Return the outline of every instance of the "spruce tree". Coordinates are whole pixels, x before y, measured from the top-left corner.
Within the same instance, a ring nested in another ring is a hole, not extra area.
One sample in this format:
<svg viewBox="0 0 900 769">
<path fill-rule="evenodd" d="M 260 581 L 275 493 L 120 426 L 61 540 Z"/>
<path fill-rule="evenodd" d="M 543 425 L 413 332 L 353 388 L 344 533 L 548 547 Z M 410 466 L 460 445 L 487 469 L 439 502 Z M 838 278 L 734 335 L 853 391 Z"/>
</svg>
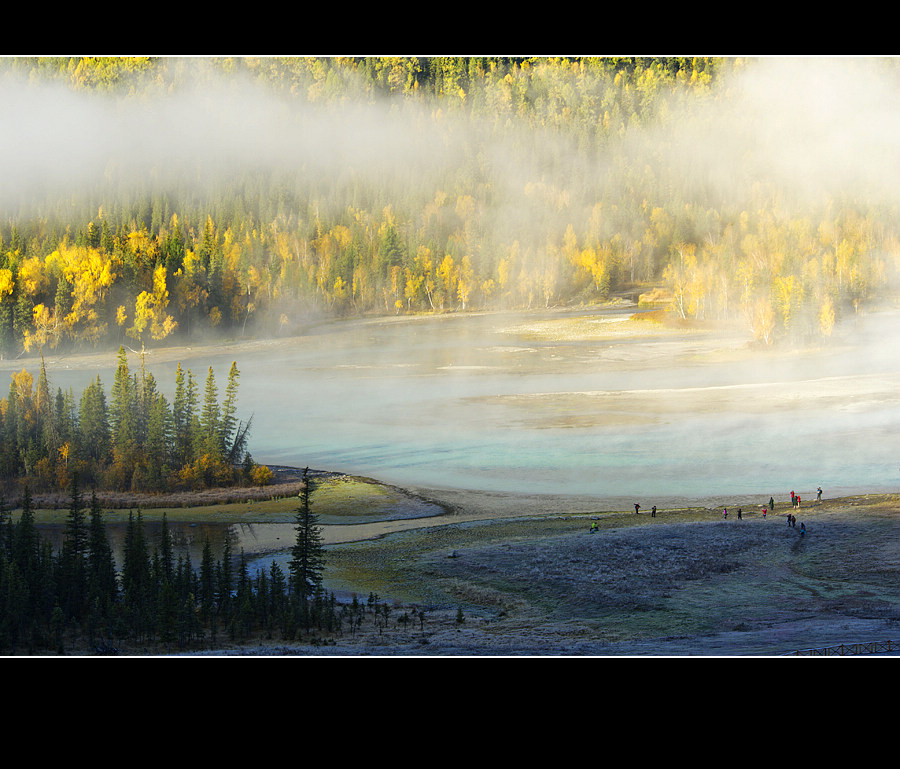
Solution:
<svg viewBox="0 0 900 769">
<path fill-rule="evenodd" d="M 210 541 L 207 535 L 204 542 L 200 566 L 200 597 L 201 617 L 206 624 L 210 621 L 214 613 L 216 589 L 215 574 L 215 568 Z"/>
<path fill-rule="evenodd" d="M 107 460 L 111 445 L 110 430 L 105 393 L 99 375 L 84 391 L 80 401 L 78 425 L 79 431 L 79 446 L 84 458 L 95 464 Z"/>
<path fill-rule="evenodd" d="M 288 609 L 287 600 L 287 582 L 282 568 L 273 560 L 270 565 L 269 592 L 270 601 L 269 614 L 273 623 L 279 623 L 283 636 L 287 637 L 285 622 Z"/>
<path fill-rule="evenodd" d="M 105 620 L 110 620 L 118 595 L 118 585 L 114 558 L 107 534 L 99 501 L 95 491 L 92 491 L 90 506 L 89 537 L 88 542 L 88 590 L 91 602 L 97 601 Z"/>
<path fill-rule="evenodd" d="M 172 406 L 172 424 L 174 447 L 174 464 L 179 468 L 186 464 L 190 455 L 190 423 L 191 415 L 188 410 L 189 405 L 187 395 L 185 373 L 179 362 L 176 369 L 175 390 Z"/>
<path fill-rule="evenodd" d="M 322 583 L 324 564 L 324 548 L 317 517 L 311 510 L 310 499 L 310 481 L 307 467 L 304 471 L 304 483 L 301 495 L 301 504 L 296 511 L 296 542 L 292 549 L 292 557 L 289 563 L 289 570 L 291 577 L 291 591 L 303 610 L 306 601 Z"/>
<path fill-rule="evenodd" d="M 12 559 L 8 576 L 9 594 L 10 628 L 14 647 L 17 640 L 22 640 L 29 631 L 35 618 L 40 595 L 41 579 L 41 541 L 35 523 L 30 491 L 27 485 L 23 490 L 22 511 L 14 530 Z"/>
<path fill-rule="evenodd" d="M 49 383 L 43 354 L 41 354 L 40 370 L 35 395 L 35 406 L 45 454 L 55 458 L 59 443 L 55 414 L 55 403 L 51 396 Z"/>
<path fill-rule="evenodd" d="M 122 458 L 130 457 L 138 441 L 138 400 L 134 381 L 131 375 L 124 346 L 120 346 L 117 358 L 117 366 L 110 395 L 109 414 L 109 422 L 113 444 Z"/>
<path fill-rule="evenodd" d="M 217 604 L 218 615 L 221 619 L 223 627 L 229 628 L 233 604 L 232 591 L 233 580 L 232 561 L 232 550 L 230 541 L 226 533 L 224 541 L 222 556 L 217 571 Z"/>
<path fill-rule="evenodd" d="M 232 454 L 232 447 L 237 426 L 236 411 L 236 406 L 238 386 L 238 381 L 240 374 L 235 362 L 232 362 L 229 373 L 219 421 L 219 439 L 222 455 L 227 458 L 233 463 L 239 461 L 240 457 L 235 458 Z"/>
<path fill-rule="evenodd" d="M 188 438 L 188 455 L 185 460 L 188 464 L 194 462 L 202 453 L 203 443 L 201 433 L 198 411 L 199 397 L 197 383 L 190 369 L 188 369 L 185 390 L 185 414 L 187 422 Z"/>
<path fill-rule="evenodd" d="M 219 426 L 220 416 L 217 398 L 218 393 L 214 373 L 210 365 L 205 386 L 203 403 L 200 418 L 200 424 L 203 440 L 203 452 L 215 455 L 221 455 L 219 440 Z"/>
<path fill-rule="evenodd" d="M 163 490 L 167 476 L 171 466 L 173 440 L 172 415 L 165 397 L 161 394 L 157 393 L 150 408 L 148 419 L 145 449 L 145 457 L 149 472 L 148 484 L 153 490 Z"/>
<path fill-rule="evenodd" d="M 145 535 L 142 514 L 139 508 L 136 517 L 130 512 L 125 544 L 122 583 L 124 606 L 129 624 L 138 637 L 142 637 L 149 632 L 151 625 L 150 619 L 151 615 L 152 595 L 150 560 Z"/>
<path fill-rule="evenodd" d="M 74 472 L 70 486 L 70 503 L 59 561 L 59 587 L 60 601 L 66 621 L 73 620 L 77 622 L 82 619 L 88 595 L 88 579 L 87 562 L 89 529 L 86 524 L 83 501 L 79 484 L 79 474 Z"/>
<path fill-rule="evenodd" d="M 166 512 L 164 511 L 162 516 L 160 540 L 159 551 L 162 575 L 165 581 L 173 581 L 175 563 L 172 537 L 168 525 Z"/>
</svg>

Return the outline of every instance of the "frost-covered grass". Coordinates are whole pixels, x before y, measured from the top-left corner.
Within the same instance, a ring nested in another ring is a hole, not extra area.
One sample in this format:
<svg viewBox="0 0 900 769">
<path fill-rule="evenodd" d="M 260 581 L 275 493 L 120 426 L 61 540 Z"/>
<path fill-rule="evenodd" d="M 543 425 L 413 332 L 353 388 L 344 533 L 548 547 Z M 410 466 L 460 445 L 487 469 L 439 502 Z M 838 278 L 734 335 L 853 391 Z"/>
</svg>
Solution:
<svg viewBox="0 0 900 769">
<path fill-rule="evenodd" d="M 414 603 L 449 617 L 456 605 L 470 618 L 465 625 L 435 636 L 430 650 L 436 653 L 639 654 L 776 654 L 833 643 L 871 641 L 872 632 L 900 638 L 900 562 L 897 536 L 900 517 L 896 500 L 883 498 L 877 503 L 827 505 L 802 512 L 810 532 L 804 537 L 779 514 L 764 519 L 755 509 L 740 520 L 713 510 L 661 511 L 657 518 L 626 513 L 498 521 L 421 530 L 335 550 L 331 566 L 361 587 L 377 584 L 379 594 L 401 603 Z M 590 517 L 596 518 L 601 530 L 589 533 Z M 438 636 L 451 647 L 437 653 Z"/>
</svg>

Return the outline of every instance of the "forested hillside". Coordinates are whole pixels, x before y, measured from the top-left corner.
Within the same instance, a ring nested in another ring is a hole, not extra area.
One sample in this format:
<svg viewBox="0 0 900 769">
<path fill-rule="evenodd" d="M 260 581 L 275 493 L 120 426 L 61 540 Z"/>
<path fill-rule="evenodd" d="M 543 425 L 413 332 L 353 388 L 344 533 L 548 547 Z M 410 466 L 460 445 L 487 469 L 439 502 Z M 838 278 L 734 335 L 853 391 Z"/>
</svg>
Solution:
<svg viewBox="0 0 900 769">
<path fill-rule="evenodd" d="M 445 57 L 188 59 L 23 57 L 0 59 L 0 86 L 4 95 L 0 249 L 0 352 L 5 357 L 48 350 L 182 342 L 215 334 L 234 336 L 290 334 L 308 317 L 542 307 L 603 301 L 616 292 L 662 286 L 678 317 L 741 324 L 750 338 L 767 344 L 831 334 L 835 322 L 891 286 L 897 253 L 896 201 L 887 180 L 892 154 L 861 163 L 854 156 L 859 145 L 890 153 L 872 134 L 877 107 L 893 108 L 897 71 L 894 60 L 807 63 L 797 79 L 774 72 L 772 62 L 703 58 L 523 58 Z M 855 118 L 871 131 L 859 141 L 848 131 L 834 142 L 835 117 Z M 811 94 L 822 91 L 835 100 L 830 111 L 818 116 Z M 868 102 L 839 104 L 845 93 Z"/>
</svg>

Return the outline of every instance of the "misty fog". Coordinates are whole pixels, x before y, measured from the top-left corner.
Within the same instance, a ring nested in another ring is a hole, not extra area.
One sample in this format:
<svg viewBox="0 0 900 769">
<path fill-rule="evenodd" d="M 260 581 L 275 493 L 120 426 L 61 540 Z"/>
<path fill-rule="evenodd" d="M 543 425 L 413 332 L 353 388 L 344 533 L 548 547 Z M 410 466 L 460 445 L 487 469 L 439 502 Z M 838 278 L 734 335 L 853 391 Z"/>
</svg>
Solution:
<svg viewBox="0 0 900 769">
<path fill-rule="evenodd" d="M 891 438 L 900 426 L 897 380 L 900 367 L 890 346 L 899 318 L 886 314 L 846 319 L 831 347 L 732 364 L 728 352 L 742 348 L 742 339 L 677 339 L 537 341 L 512 331 L 520 316 L 341 322 L 282 344 L 243 351 L 236 359 L 242 372 L 239 411 L 254 418 L 251 448 L 255 460 L 361 473 L 399 484 L 600 496 L 784 494 L 790 489 L 895 490 L 899 464 Z M 354 174 L 374 185 L 421 185 L 447 175 L 465 153 L 481 154 L 496 201 L 494 227 L 540 243 L 556 225 L 541 198 L 523 193 L 528 183 L 553 183 L 555 173 L 578 175 L 585 213 L 596 196 L 614 194 L 621 155 L 654 165 L 658 176 L 693 180 L 699 195 L 751 206 L 755 184 L 783 187 L 786 199 L 857 195 L 897 204 L 899 91 L 877 59 L 765 59 L 722 86 L 732 92 L 727 111 L 719 101 L 686 109 L 674 102 L 664 127 L 619 137 L 604 155 L 579 156 L 575 141 L 546 130 L 535 135 L 547 161 L 531 168 L 506 151 L 499 128 L 460 122 L 453 116 L 434 120 L 400 104 L 350 105 L 332 109 L 301 107 L 245 82 L 219 83 L 147 99 L 116 99 L 59 88 L 0 83 L 4 116 L 0 123 L 0 205 L 10 207 L 51 192 L 65 198 L 92 189 L 146 188 L 188 178 L 211 197 L 220 184 L 248 169 L 320 179 L 329 187 Z M 53 386 L 80 388 L 98 372 L 108 388 L 114 367 L 99 371 L 69 368 L 64 356 L 47 367 Z M 223 387 L 231 356 L 187 351 L 182 363 L 201 375 L 212 364 Z M 148 360 L 164 392 L 172 387 L 174 364 L 158 364 Z M 14 361 L 2 361 L 2 372 L 21 369 Z"/>
<path fill-rule="evenodd" d="M 353 175 L 378 186 L 397 185 L 398 192 L 432 178 L 446 178 L 464 154 L 480 155 L 499 210 L 520 228 L 546 219 L 543 202 L 522 193 L 525 185 L 578 177 L 585 190 L 582 204 L 589 207 L 593 196 L 615 189 L 617 168 L 622 156 L 651 164 L 659 178 L 695 179 L 699 196 L 705 190 L 741 206 L 751 202 L 753 185 L 764 181 L 784 188 L 787 194 L 862 194 L 894 200 L 898 157 L 896 137 L 900 113 L 895 78 L 880 59 L 848 58 L 824 59 L 799 57 L 758 60 L 715 87 L 728 90 L 729 99 L 672 103 L 660 128 L 628 132 L 600 155 L 579 153 L 575 139 L 552 129 L 533 128 L 537 159 L 533 164 L 509 154 L 503 140 L 508 131 L 522 131 L 521 126 L 490 126 L 449 114 L 435 117 L 403 101 L 315 106 L 279 96 L 250 81 L 204 79 L 171 93 L 116 98 L 49 84 L 22 83 L 8 75 L 0 84 L 5 116 L 0 124 L 0 204 L 6 206 L 40 195 L 74 196 L 91 189 L 160 189 L 189 180 L 211 197 L 222 184 L 249 170 L 311 178 L 329 187 Z"/>
<path fill-rule="evenodd" d="M 898 325 L 897 313 L 875 314 L 846 322 L 834 344 L 817 349 L 746 357 L 742 339 L 731 334 L 689 335 L 650 334 L 639 339 L 609 335 L 572 339 L 542 338 L 531 333 L 536 323 L 613 322 L 627 317 L 632 308 L 587 311 L 508 313 L 433 318 L 350 320 L 325 324 L 298 338 L 241 346 L 240 351 L 205 348 L 180 351 L 176 359 L 151 352 L 146 360 L 161 390 L 171 400 L 176 360 L 201 378 L 212 365 L 221 389 L 232 359 L 241 370 L 238 408 L 243 419 L 253 415 L 251 449 L 255 461 L 361 474 L 402 486 L 476 489 L 487 492 L 578 495 L 598 499 L 672 500 L 683 499 L 783 498 L 792 489 L 809 499 L 820 484 L 828 494 L 897 490 L 900 478 L 893 436 L 900 427 L 900 362 L 881 342 Z M 98 372 L 107 388 L 113 379 L 115 359 L 107 354 L 104 364 L 63 356 L 46 361 L 52 386 L 79 392 Z M 15 361 L 1 361 L 0 372 L 19 370 Z"/>
</svg>

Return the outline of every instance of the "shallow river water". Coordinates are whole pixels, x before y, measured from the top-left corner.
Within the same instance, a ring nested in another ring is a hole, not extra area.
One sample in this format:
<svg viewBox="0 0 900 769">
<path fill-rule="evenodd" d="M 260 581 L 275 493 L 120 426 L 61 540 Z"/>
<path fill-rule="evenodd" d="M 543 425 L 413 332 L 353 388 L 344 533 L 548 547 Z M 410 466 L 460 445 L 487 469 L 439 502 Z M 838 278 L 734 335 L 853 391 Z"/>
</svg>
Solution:
<svg viewBox="0 0 900 769">
<path fill-rule="evenodd" d="M 653 502 L 671 499 L 787 498 L 790 489 L 811 498 L 819 485 L 831 496 L 857 492 L 898 491 L 900 463 L 895 437 L 900 431 L 900 360 L 893 345 L 900 316 L 888 313 L 849 320 L 830 343 L 814 350 L 750 351 L 742 334 L 677 333 L 648 324 L 627 324 L 633 308 L 617 310 L 478 315 L 335 322 L 312 327 L 303 337 L 246 345 L 225 352 L 212 346 L 180 350 L 176 357 L 153 350 L 146 360 L 162 391 L 171 401 L 176 361 L 193 371 L 202 393 L 208 367 L 212 365 L 222 395 L 232 359 L 240 368 L 239 414 L 253 417 L 250 447 L 256 461 L 359 474 L 401 486 L 540 495 L 581 495 L 595 499 Z M 198 565 L 204 538 L 210 537 L 218 558 L 222 537 L 229 536 L 235 555 L 246 548 L 251 573 L 277 559 L 285 569 L 294 532 L 290 524 L 217 525 L 173 524 L 176 547 Z M 114 377 L 115 355 L 46 357 L 52 387 L 72 387 L 77 397 L 98 373 L 108 393 Z M 0 373 L 37 368 L 33 361 L 0 361 Z M 125 526 L 110 526 L 118 554 Z M 159 525 L 147 524 L 152 544 Z M 136 370 L 140 358 L 131 354 L 128 364 Z"/>
<path fill-rule="evenodd" d="M 603 496 L 661 495 L 703 497 L 719 494 L 786 494 L 789 490 L 866 491 L 895 491 L 900 485 L 900 460 L 894 440 L 900 426 L 900 362 L 892 342 L 900 321 L 895 313 L 874 315 L 846 321 L 829 344 L 812 351 L 748 352 L 745 337 L 718 333 L 677 333 L 642 323 L 638 335 L 621 332 L 634 309 L 357 320 L 320 324 L 301 337 L 256 345 L 225 353 L 210 347 L 185 350 L 181 366 L 192 369 L 202 392 L 208 366 L 213 366 L 221 398 L 232 359 L 240 368 L 239 414 L 253 417 L 250 447 L 256 461 L 362 474 L 393 484 L 492 491 Z M 51 386 L 73 387 L 77 398 L 89 379 L 99 374 L 108 392 L 113 380 L 114 357 L 105 368 L 47 357 Z M 146 357 L 162 391 L 171 399 L 176 362 Z M 1 370 L 18 370 L 29 363 L 4 361 Z M 131 354 L 128 365 L 136 369 L 140 359 Z"/>
</svg>

